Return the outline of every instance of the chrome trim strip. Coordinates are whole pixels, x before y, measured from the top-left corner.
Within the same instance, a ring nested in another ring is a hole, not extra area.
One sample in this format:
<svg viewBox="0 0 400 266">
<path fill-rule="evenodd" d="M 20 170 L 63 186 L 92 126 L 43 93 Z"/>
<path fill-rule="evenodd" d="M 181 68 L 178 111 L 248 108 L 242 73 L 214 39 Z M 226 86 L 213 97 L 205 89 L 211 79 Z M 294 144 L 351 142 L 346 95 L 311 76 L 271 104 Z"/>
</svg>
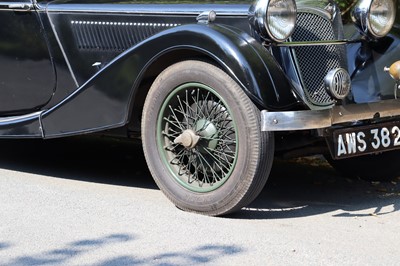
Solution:
<svg viewBox="0 0 400 266">
<path fill-rule="evenodd" d="M 28 2 L 0 2 L 0 10 L 3 11 L 8 11 L 25 12 L 33 10 L 34 8 L 33 4 L 32 4 Z"/>
<path fill-rule="evenodd" d="M 175 27 L 180 26 L 183 24 L 173 23 L 162 23 L 142 22 L 143 23 L 137 22 L 123 22 L 107 21 L 83 20 L 72 20 L 71 23 L 73 25 L 83 24 L 84 25 L 105 25 L 132 26 L 157 27 L 155 26 Z"/>
<path fill-rule="evenodd" d="M 388 118 L 398 116 L 400 116 L 400 100 L 386 100 L 381 102 L 360 104 L 353 104 L 342 106 L 335 106 L 330 109 L 322 110 L 293 111 L 281 112 L 269 112 L 264 109 L 261 113 L 261 131 L 282 131 L 303 130 L 327 128 L 338 124 L 378 118 Z"/>
<path fill-rule="evenodd" d="M 40 112 L 37 112 L 25 115 L 8 117 L 0 118 L 0 126 L 8 125 L 12 123 L 17 123 L 36 118 L 39 118 L 42 113 L 42 111 L 38 111 Z"/>
<path fill-rule="evenodd" d="M 60 13 L 66 12 L 71 13 L 113 13 L 147 15 L 183 15 L 196 16 L 207 10 L 214 10 L 218 16 L 239 16 L 248 17 L 249 5 L 237 5 L 233 8 L 231 5 L 215 4 L 194 4 L 190 5 L 176 4 L 151 4 L 147 5 L 143 4 L 103 4 L 99 5 L 85 4 L 48 4 L 47 11 L 51 13 L 55 12 Z"/>
<path fill-rule="evenodd" d="M 65 51 L 61 41 L 57 33 L 55 26 L 51 17 L 48 13 L 47 15 L 56 39 L 61 51 L 66 62 L 68 68 L 71 74 L 73 80 L 77 88 L 78 86 L 79 88 L 79 84 L 77 80 L 71 65 Z"/>
<path fill-rule="evenodd" d="M 297 47 L 312 46 L 316 46 L 335 45 L 341 45 L 350 43 L 350 41 L 346 40 L 335 40 L 333 41 L 319 41 L 299 42 L 289 42 L 272 44 L 272 45 L 280 47 Z M 271 45 L 268 43 L 264 43 L 265 46 Z"/>
<path fill-rule="evenodd" d="M 76 10 L 62 9 L 58 10 L 56 9 L 52 9 L 47 11 L 50 13 L 61 13 L 65 12 L 72 13 L 85 13 L 108 14 L 113 14 L 117 13 L 121 14 L 144 15 L 170 15 L 191 16 L 197 16 L 203 12 L 204 11 L 194 12 L 181 12 L 177 11 L 165 12 L 143 11 L 132 11 L 110 10 Z M 239 17 L 248 17 L 248 13 L 233 13 L 235 12 L 230 13 L 226 12 L 216 11 L 216 16 L 219 17 L 223 16 L 224 17 L 232 16 Z"/>
<path fill-rule="evenodd" d="M 332 21 L 334 18 L 334 14 L 331 13 L 325 9 L 321 9 L 316 7 L 307 7 L 301 6 L 303 7 L 298 7 L 298 13 L 310 13 L 321 16 L 322 17 L 328 20 Z"/>
<path fill-rule="evenodd" d="M 45 134 L 43 125 L 42 120 L 42 115 L 44 112 L 44 111 L 40 113 L 39 116 L 39 130 L 41 134 L 41 136 L 44 140 L 45 137 Z"/>
</svg>

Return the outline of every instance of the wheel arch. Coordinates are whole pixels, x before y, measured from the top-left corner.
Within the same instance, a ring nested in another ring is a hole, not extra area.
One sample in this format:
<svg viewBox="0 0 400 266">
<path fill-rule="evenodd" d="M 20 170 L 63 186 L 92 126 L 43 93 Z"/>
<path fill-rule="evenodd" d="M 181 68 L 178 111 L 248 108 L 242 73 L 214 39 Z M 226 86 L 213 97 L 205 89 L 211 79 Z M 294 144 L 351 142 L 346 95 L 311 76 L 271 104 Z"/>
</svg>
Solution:
<svg viewBox="0 0 400 266">
<path fill-rule="evenodd" d="M 297 103 L 291 84 L 284 73 L 270 53 L 250 36 L 238 29 L 229 27 L 224 25 L 212 25 L 208 26 L 200 25 L 191 25 L 190 29 L 190 33 L 184 32 L 189 36 L 195 36 L 196 39 L 187 38 L 186 42 L 182 42 L 166 49 L 153 58 L 147 65 L 143 67 L 143 73 L 136 82 L 133 88 L 134 92 L 130 106 L 130 114 L 135 114 L 131 122 L 138 123 L 141 116 L 142 109 L 138 110 L 137 106 L 143 106 L 144 101 L 152 82 L 167 67 L 180 61 L 196 59 L 210 63 L 220 68 L 230 75 L 242 88 L 246 94 L 259 108 L 271 110 L 280 110 Z M 167 43 L 172 40 L 167 36 Z M 182 32 L 186 31 L 182 28 Z"/>
<path fill-rule="evenodd" d="M 152 84 L 159 74 L 168 67 L 174 64 L 178 63 L 182 61 L 191 59 L 205 61 L 215 64 L 217 62 L 206 54 L 196 50 L 184 48 L 180 47 L 182 48 L 176 50 L 170 51 L 158 57 L 150 64 L 148 66 L 144 72 L 142 77 L 139 79 L 134 87 L 134 94 L 132 97 L 129 107 L 129 129 L 135 131 L 140 131 L 140 126 L 143 108 L 145 100 Z"/>
<path fill-rule="evenodd" d="M 53 137 L 99 131 L 123 126 L 132 121 L 132 113 L 141 114 L 140 104 L 147 93 L 146 88 L 163 69 L 172 64 L 183 60 L 196 58 L 209 61 L 217 65 L 230 75 L 242 88 L 255 104 L 261 108 L 273 110 L 279 110 L 297 102 L 290 82 L 271 54 L 260 44 L 245 32 L 223 25 L 190 24 L 176 27 L 159 33 L 127 50 L 102 69 L 72 94 L 60 103 L 43 114 L 42 120 L 45 137 Z"/>
</svg>

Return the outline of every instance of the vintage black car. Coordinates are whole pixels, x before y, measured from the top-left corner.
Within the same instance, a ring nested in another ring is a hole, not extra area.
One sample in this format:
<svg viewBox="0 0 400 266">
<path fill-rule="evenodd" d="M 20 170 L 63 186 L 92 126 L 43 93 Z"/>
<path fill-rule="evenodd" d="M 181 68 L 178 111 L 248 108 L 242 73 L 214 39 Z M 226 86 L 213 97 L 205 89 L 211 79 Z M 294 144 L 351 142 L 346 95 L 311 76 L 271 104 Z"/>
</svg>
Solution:
<svg viewBox="0 0 400 266">
<path fill-rule="evenodd" d="M 131 138 L 141 138 L 148 166 L 159 187 L 174 204 L 181 209 L 209 215 L 220 215 L 235 211 L 252 202 L 266 184 L 274 156 L 291 157 L 321 153 L 338 169 L 349 175 L 365 178 L 387 179 L 400 174 L 400 104 L 398 97 L 400 70 L 400 33 L 399 4 L 393 0 L 360 0 L 354 6 L 350 17 L 342 18 L 338 5 L 328 0 L 186 1 L 96 0 L 0 0 L 0 134 L 2 138 L 56 138 L 97 132 Z"/>
</svg>

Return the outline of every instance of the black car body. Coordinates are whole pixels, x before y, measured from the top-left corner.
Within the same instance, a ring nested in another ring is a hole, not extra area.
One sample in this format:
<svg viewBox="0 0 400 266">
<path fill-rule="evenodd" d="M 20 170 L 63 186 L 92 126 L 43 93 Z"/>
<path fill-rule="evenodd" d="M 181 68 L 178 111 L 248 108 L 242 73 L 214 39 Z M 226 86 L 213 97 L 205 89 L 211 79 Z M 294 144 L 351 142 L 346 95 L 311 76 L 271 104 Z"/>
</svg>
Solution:
<svg viewBox="0 0 400 266">
<path fill-rule="evenodd" d="M 369 178 L 388 178 L 400 173 L 400 169 L 393 161 L 399 159 L 400 133 L 400 103 L 397 97 L 400 74 L 398 65 L 393 63 L 400 60 L 400 6 L 394 0 L 359 0 L 352 12 L 353 22 L 343 20 L 338 6 L 332 1 L 297 0 L 217 1 L 20 0 L 0 2 L 0 138 L 53 138 L 97 132 L 131 138 L 142 138 L 146 158 L 150 169 L 161 190 L 181 209 L 212 215 L 220 215 L 234 211 L 250 203 L 260 192 L 267 180 L 274 155 L 287 157 L 323 153 L 335 167 L 349 174 Z"/>
</svg>

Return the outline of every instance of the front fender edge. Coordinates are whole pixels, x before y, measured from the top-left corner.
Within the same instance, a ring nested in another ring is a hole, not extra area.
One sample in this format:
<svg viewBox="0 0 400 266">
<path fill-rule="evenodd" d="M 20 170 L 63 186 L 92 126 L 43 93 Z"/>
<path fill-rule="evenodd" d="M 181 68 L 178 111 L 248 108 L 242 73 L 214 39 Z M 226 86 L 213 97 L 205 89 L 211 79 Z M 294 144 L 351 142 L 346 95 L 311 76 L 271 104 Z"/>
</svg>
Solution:
<svg viewBox="0 0 400 266">
<path fill-rule="evenodd" d="M 261 107 L 273 110 L 277 110 L 296 102 L 290 83 L 274 59 L 263 47 L 247 34 L 236 29 L 218 25 L 205 25 L 196 24 L 181 26 L 164 31 L 142 42 L 126 51 L 111 62 L 68 97 L 55 106 L 44 113 L 41 117 L 45 138 L 94 132 L 119 127 L 128 123 L 131 102 L 133 102 L 139 86 L 152 62 L 154 62 L 165 53 L 181 49 L 192 49 L 200 52 L 213 59 L 219 64 L 241 85 L 248 96 Z"/>
</svg>

